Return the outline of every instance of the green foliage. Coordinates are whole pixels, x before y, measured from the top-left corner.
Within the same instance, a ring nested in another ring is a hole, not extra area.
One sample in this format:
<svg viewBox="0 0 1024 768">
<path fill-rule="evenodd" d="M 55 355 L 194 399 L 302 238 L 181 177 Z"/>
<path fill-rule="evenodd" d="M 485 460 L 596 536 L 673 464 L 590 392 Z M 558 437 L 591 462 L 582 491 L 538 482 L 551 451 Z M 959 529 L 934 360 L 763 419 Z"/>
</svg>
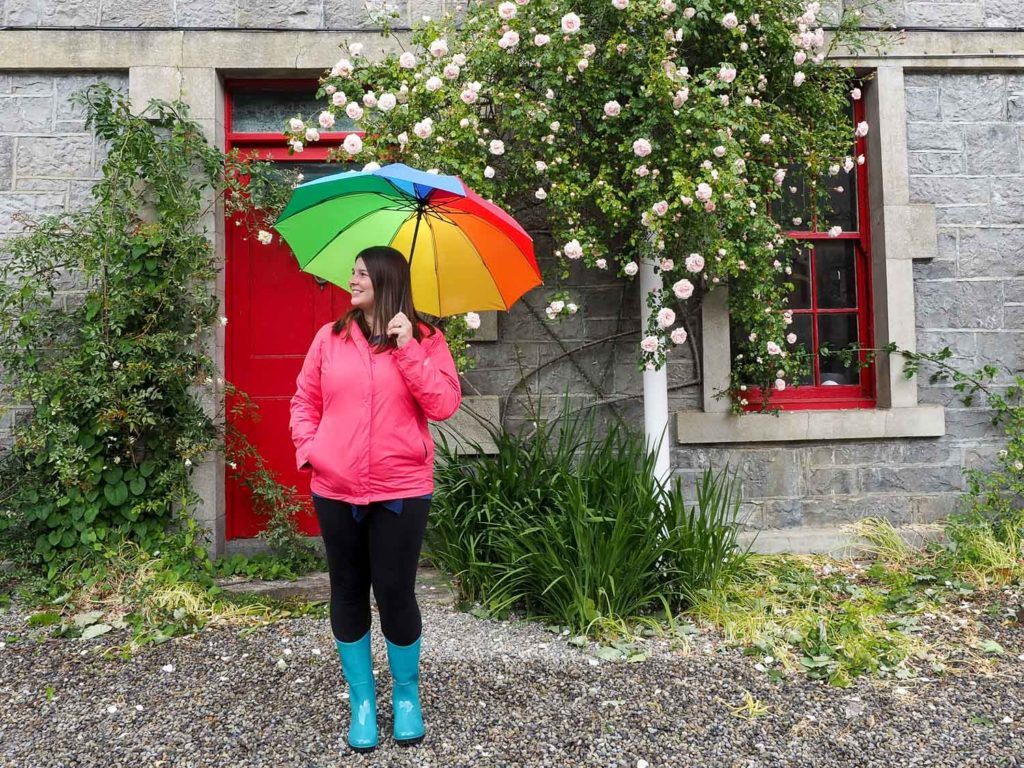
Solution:
<svg viewBox="0 0 1024 768">
<path fill-rule="evenodd" d="M 207 352 L 218 304 L 208 286 L 217 276 L 212 250 L 198 223 L 208 203 L 204 199 L 223 164 L 222 155 L 206 143 L 197 125 L 187 120 L 180 107 L 154 101 L 144 115 L 132 115 L 124 96 L 100 84 L 74 97 L 87 110 L 87 124 L 110 147 L 102 178 L 94 188 L 95 203 L 83 210 L 34 222 L 26 235 L 8 243 L 9 259 L 3 264 L 0 291 L 0 353 L 6 394 L 16 402 L 30 406 L 32 417 L 17 424 L 7 478 L 17 486 L 5 503 L 20 511 L 35 537 L 35 552 L 53 568 L 59 554 L 100 552 L 106 542 L 123 535 L 140 542 L 153 539 L 196 500 L 189 484 L 189 466 L 213 447 L 217 434 L 212 420 L 203 410 L 196 393 L 213 383 L 214 365 Z M 65 306 L 53 299 L 70 276 L 83 291 Z"/>
<path fill-rule="evenodd" d="M 725 472 L 703 477 L 696 508 L 686 505 L 679 480 L 666 489 L 655 482 L 654 455 L 647 451 L 642 437 L 612 426 L 604 436 L 597 433 L 593 418 L 574 415 L 550 422 L 540 421 L 535 432 L 527 437 L 493 430 L 497 454 L 468 460 L 444 440 L 438 454 L 437 493 L 426 543 L 431 558 L 453 578 L 461 600 L 484 603 L 491 612 L 520 606 L 530 614 L 583 632 L 663 609 L 670 613 L 682 606 L 699 590 L 713 589 L 726 581 L 746 556 L 736 545 L 738 496 L 735 483 Z"/>
<path fill-rule="evenodd" d="M 834 167 L 851 171 L 853 134 L 847 114 L 854 72 L 826 55 L 843 45 L 856 47 L 866 40 L 856 29 L 856 14 L 847 12 L 826 42 L 814 4 L 785 0 L 765 5 L 725 3 L 632 3 L 620 11 L 607 0 L 534 0 L 501 17 L 495 3 L 471 3 L 457 20 L 449 16 L 414 28 L 404 62 L 397 52 L 408 45 L 403 39 L 383 61 L 366 59 L 353 47 L 321 81 L 319 128 L 352 109 L 364 138 L 336 154 L 347 161 L 399 161 L 458 175 L 480 193 L 550 228 L 559 265 L 547 281 L 550 286 L 567 279 L 569 259 L 632 277 L 641 258 L 653 257 L 668 286 L 680 286 L 652 297 L 655 309 L 677 307 L 689 294 L 729 283 L 732 318 L 757 335 L 732 363 L 735 382 L 760 385 L 770 394 L 776 378 L 798 379 L 804 362 L 789 352 L 784 314 L 789 284 L 785 270 L 795 249 L 771 211 L 787 185 L 803 186 L 801 214 L 809 220 L 827 207 Z M 653 315 L 647 332 L 658 345 L 639 354 L 639 365 L 663 365 L 673 324 L 659 325 Z M 316 138 L 317 123 L 299 120 L 285 130 L 293 150 Z M 579 29 L 562 31 L 562 16 L 578 13 Z M 701 255 L 706 266 L 687 268 L 689 254 Z M 768 342 L 777 343 L 783 355 L 765 352 Z"/>
<path fill-rule="evenodd" d="M 227 211 L 243 216 L 273 193 L 269 183 L 244 186 L 254 178 L 266 178 L 266 164 L 248 164 L 209 145 L 183 105 L 154 100 L 141 114 L 133 114 L 125 96 L 100 83 L 73 97 L 85 108 L 87 124 L 108 148 L 101 179 L 93 190 L 94 203 L 81 210 L 28 223 L 28 234 L 4 243 L 9 255 L 0 270 L 0 361 L 5 397 L 23 409 L 14 425 L 14 443 L 0 463 L 0 522 L 5 554 L 23 565 L 36 562 L 52 580 L 71 562 L 98 563 L 126 539 L 151 552 L 161 550 L 202 573 L 206 553 L 189 538 L 172 554 L 166 537 L 197 531 L 189 514 L 197 499 L 189 481 L 193 465 L 224 443 L 216 402 L 226 393 L 209 353 L 217 320 L 217 259 L 201 223 L 222 193 L 227 193 Z M 269 515 L 268 538 L 290 571 L 312 568 L 318 561 L 300 542 L 289 516 L 297 511 L 294 489 L 281 489 L 247 442 L 234 431 L 226 447 L 229 463 L 253 468 L 248 482 L 259 510 Z"/>
</svg>

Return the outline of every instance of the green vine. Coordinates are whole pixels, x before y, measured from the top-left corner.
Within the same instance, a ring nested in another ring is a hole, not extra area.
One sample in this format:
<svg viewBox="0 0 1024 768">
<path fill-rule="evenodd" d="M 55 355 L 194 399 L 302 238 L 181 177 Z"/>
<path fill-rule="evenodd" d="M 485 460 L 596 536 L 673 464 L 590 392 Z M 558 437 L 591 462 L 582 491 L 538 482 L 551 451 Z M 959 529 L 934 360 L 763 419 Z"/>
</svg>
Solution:
<svg viewBox="0 0 1024 768">
<path fill-rule="evenodd" d="M 169 550 L 166 544 L 186 532 L 189 542 L 174 549 L 195 565 L 203 551 L 197 540 L 203 534 L 188 514 L 199 500 L 189 480 L 193 469 L 210 452 L 225 446 L 230 463 L 251 465 L 254 452 L 224 434 L 222 401 L 225 391 L 211 355 L 220 304 L 213 290 L 219 265 L 202 223 L 223 194 L 229 215 L 248 216 L 255 202 L 246 182 L 267 176 L 267 168 L 211 147 L 183 104 L 155 100 L 135 115 L 124 95 L 100 83 L 72 97 L 86 109 L 88 127 L 109 147 L 101 178 L 93 190 L 94 203 L 81 210 L 26 223 L 27 233 L 4 244 L 8 255 L 0 270 L 0 376 L 11 408 L 17 408 L 12 446 L 3 458 L 0 527 L 5 539 L 30 545 L 28 554 L 53 579 L 70 560 L 101 556 L 127 539 L 150 551 Z M 260 510 L 272 510 L 268 540 L 296 554 L 283 516 L 295 507 L 259 461 L 247 478 Z M 262 196 L 285 194 L 266 183 L 254 190 Z"/>
</svg>

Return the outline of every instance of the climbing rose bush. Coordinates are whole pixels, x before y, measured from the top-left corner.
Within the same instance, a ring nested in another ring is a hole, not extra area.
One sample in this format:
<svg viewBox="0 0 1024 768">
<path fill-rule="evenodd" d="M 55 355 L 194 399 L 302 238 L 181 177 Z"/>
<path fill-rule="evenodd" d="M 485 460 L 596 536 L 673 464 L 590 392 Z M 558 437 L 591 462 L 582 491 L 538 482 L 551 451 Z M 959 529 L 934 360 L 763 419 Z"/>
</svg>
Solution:
<svg viewBox="0 0 1024 768">
<path fill-rule="evenodd" d="M 855 133 L 847 115 L 854 84 L 852 71 L 827 58 L 832 47 L 857 41 L 856 18 L 847 14 L 829 39 L 822 30 L 819 4 L 784 0 L 768 3 L 707 0 L 690 5 L 668 0 L 520 0 L 471 4 L 457 27 L 451 16 L 416 28 L 406 49 L 372 61 L 354 45 L 322 79 L 318 94 L 326 102 L 316 124 L 295 118 L 286 131 L 291 148 L 299 151 L 321 127 L 344 117 L 355 122 L 363 137 L 352 135 L 337 152 L 339 160 L 370 163 L 397 161 L 458 176 L 483 195 L 509 207 L 540 206 L 548 219 L 561 269 L 545 278 L 554 291 L 546 315 L 554 321 L 578 305 L 559 285 L 572 261 L 634 280 L 645 258 L 662 277 L 664 289 L 647 297 L 652 311 L 638 351 L 639 366 L 656 370 L 673 347 L 686 341 L 680 310 L 712 288 L 728 284 L 732 321 L 745 329 L 746 339 L 734 352 L 732 393 L 738 399 L 740 385 L 756 385 L 769 392 L 797 379 L 806 364 L 786 310 L 791 260 L 796 250 L 778 218 L 778 202 L 790 187 L 802 193 L 802 215 L 810 221 L 827 207 L 829 185 L 841 185 L 856 166 L 850 155 Z"/>
</svg>

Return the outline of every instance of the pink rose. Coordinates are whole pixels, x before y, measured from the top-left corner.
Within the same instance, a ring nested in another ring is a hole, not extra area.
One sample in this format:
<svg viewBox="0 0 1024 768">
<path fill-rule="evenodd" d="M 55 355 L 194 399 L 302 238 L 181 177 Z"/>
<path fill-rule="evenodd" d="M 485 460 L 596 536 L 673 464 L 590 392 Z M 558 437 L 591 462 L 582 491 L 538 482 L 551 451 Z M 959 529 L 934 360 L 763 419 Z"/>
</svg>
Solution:
<svg viewBox="0 0 1024 768">
<path fill-rule="evenodd" d="M 735 79 L 738 71 L 733 67 L 729 65 L 724 65 L 719 69 L 718 78 L 724 82 L 729 83 L 733 82 Z"/>
<path fill-rule="evenodd" d="M 735 13 L 729 11 L 722 19 L 722 25 L 728 29 L 735 29 L 738 25 L 738 19 Z"/>
<path fill-rule="evenodd" d="M 655 203 L 652 207 L 654 213 L 659 216 L 664 216 L 668 211 L 669 207 L 667 201 L 662 200 Z"/>
<path fill-rule="evenodd" d="M 687 338 L 687 334 L 686 330 L 680 327 L 673 330 L 670 335 L 672 342 L 677 345 L 680 345 L 686 342 Z"/>
<path fill-rule="evenodd" d="M 683 278 L 675 283 L 673 286 L 673 292 L 678 298 L 684 300 L 690 298 L 694 291 L 694 285 L 687 279 Z"/>
<path fill-rule="evenodd" d="M 604 110 L 605 115 L 612 117 L 618 116 L 621 112 L 621 105 L 617 101 L 613 100 L 605 103 Z"/>
<path fill-rule="evenodd" d="M 561 28 L 564 33 L 569 34 L 577 32 L 581 27 L 581 21 L 579 16 L 574 13 L 567 13 L 561 19 Z"/>
<path fill-rule="evenodd" d="M 686 269 L 692 273 L 698 273 L 702 271 L 705 265 L 705 260 L 699 253 L 691 253 L 685 261 Z"/>
<path fill-rule="evenodd" d="M 402 54 L 399 58 L 399 66 L 406 69 L 412 69 L 416 67 L 416 58 L 412 53 L 407 51 Z"/>
<path fill-rule="evenodd" d="M 660 309 L 657 315 L 657 321 L 659 328 L 666 329 L 670 327 L 675 323 L 676 317 L 675 312 L 671 309 L 667 307 Z"/>
<path fill-rule="evenodd" d="M 356 134 L 349 134 L 345 139 L 343 143 L 343 147 L 350 156 L 358 155 L 362 150 L 363 144 L 361 137 Z"/>
<path fill-rule="evenodd" d="M 645 157 L 651 154 L 652 148 L 650 143 L 647 139 L 642 138 L 635 140 L 632 146 L 635 154 L 640 157 Z"/>
<path fill-rule="evenodd" d="M 658 352 L 657 351 L 659 347 L 658 338 L 655 336 L 647 336 L 641 341 L 640 345 L 643 351 L 650 353 Z"/>
</svg>

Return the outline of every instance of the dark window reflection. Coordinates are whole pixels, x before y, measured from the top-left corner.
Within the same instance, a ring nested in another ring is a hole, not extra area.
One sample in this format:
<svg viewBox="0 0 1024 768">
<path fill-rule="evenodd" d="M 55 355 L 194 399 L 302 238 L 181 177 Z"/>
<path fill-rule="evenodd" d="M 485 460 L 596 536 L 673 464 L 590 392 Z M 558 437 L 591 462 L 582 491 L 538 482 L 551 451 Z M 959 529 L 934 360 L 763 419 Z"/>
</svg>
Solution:
<svg viewBox="0 0 1024 768">
<path fill-rule="evenodd" d="M 315 87 L 308 90 L 283 90 L 269 87 L 265 89 L 239 91 L 232 94 L 232 131 L 251 133 L 280 133 L 284 131 L 288 119 L 297 116 L 306 119 L 315 118 L 326 106 L 326 101 L 315 99 Z M 355 124 L 342 113 L 338 116 L 335 124 L 330 133 L 355 131 Z"/>
<path fill-rule="evenodd" d="M 822 241 L 817 243 L 815 249 L 815 279 L 817 290 L 817 308 L 832 309 L 848 308 L 856 310 L 857 304 L 855 247 L 853 241 Z"/>
<path fill-rule="evenodd" d="M 810 253 L 807 246 L 802 246 L 794 257 L 791 264 L 792 274 L 784 277 L 793 284 L 794 288 L 789 294 L 789 300 L 788 309 L 811 309 L 811 286 L 810 263 Z"/>
<path fill-rule="evenodd" d="M 794 345 L 787 345 L 787 349 L 795 350 L 801 350 L 810 357 L 810 363 L 807 374 L 799 380 L 800 385 L 810 385 L 814 384 L 813 377 L 812 320 L 812 315 L 808 313 L 802 314 L 794 313 L 793 322 L 788 328 L 788 332 L 796 334 L 797 340 Z"/>
<path fill-rule="evenodd" d="M 857 314 L 827 314 L 818 316 L 819 348 L 828 347 L 831 351 L 848 347 L 858 342 L 858 319 Z M 840 385 L 859 384 L 859 370 L 856 364 L 851 368 L 844 367 L 840 359 L 830 356 L 819 358 L 822 386 Z"/>
</svg>

